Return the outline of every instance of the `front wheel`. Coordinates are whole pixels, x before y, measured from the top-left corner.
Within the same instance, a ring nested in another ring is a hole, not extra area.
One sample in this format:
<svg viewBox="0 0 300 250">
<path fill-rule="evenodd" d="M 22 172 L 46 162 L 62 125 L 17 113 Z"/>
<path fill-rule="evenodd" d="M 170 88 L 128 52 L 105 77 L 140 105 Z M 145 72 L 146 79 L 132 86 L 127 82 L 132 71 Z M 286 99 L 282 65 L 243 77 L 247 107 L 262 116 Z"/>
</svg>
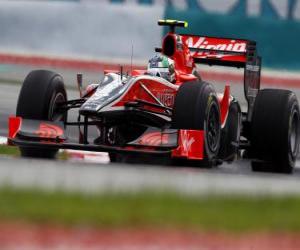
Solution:
<svg viewBox="0 0 300 250">
<path fill-rule="evenodd" d="M 192 82 L 188 82 L 181 85 L 177 93 L 173 110 L 172 127 L 176 129 L 203 130 L 204 132 L 204 159 L 200 165 L 208 167 L 215 165 L 217 159 L 220 146 L 221 131 L 220 110 L 219 105 L 214 88 L 207 82 L 194 81 Z"/>
<path fill-rule="evenodd" d="M 66 119 L 66 113 L 59 110 L 58 108 L 58 104 L 67 100 L 67 96 L 63 80 L 59 74 L 45 70 L 35 70 L 28 74 L 24 81 L 19 95 L 16 113 L 16 115 L 26 119 L 57 121 Z M 21 155 L 24 157 L 53 158 L 54 158 L 58 150 L 49 150 L 27 147 L 20 147 Z"/>
</svg>

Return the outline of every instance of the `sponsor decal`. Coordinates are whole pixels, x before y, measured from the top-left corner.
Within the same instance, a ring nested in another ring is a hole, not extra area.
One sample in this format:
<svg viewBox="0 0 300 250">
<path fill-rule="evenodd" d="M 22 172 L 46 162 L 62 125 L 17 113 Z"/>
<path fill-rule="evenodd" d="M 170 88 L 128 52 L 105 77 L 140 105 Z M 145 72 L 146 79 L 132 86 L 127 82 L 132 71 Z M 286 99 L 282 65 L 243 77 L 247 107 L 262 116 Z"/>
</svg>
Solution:
<svg viewBox="0 0 300 250">
<path fill-rule="evenodd" d="M 35 134 L 42 138 L 57 138 L 63 136 L 64 132 L 60 127 L 52 124 L 45 123 L 41 123 L 38 129 L 38 130 L 35 131 Z"/>
<path fill-rule="evenodd" d="M 250 97 L 256 97 L 258 93 L 258 89 L 253 88 L 249 87 L 248 86 L 247 92 L 247 96 Z"/>
<path fill-rule="evenodd" d="M 170 107 L 174 105 L 174 96 L 173 94 L 165 93 L 158 93 L 157 97 L 165 106 Z"/>
<path fill-rule="evenodd" d="M 246 70 L 253 72 L 259 72 L 260 70 L 260 66 L 256 65 L 247 64 L 246 66 Z"/>
<path fill-rule="evenodd" d="M 152 132 L 145 135 L 140 139 L 139 143 L 143 145 L 156 146 L 162 145 L 164 144 L 168 144 L 169 140 L 169 135 L 167 134 L 163 134 L 159 132 Z"/>
<path fill-rule="evenodd" d="M 192 145 L 195 141 L 194 137 L 190 137 L 188 132 L 187 130 L 183 130 L 181 134 L 181 137 L 183 149 L 186 152 L 190 152 L 191 150 Z"/>
<path fill-rule="evenodd" d="M 210 38 L 203 37 L 187 36 L 183 36 L 184 39 L 186 44 L 189 48 L 199 49 L 210 50 L 229 51 L 236 52 L 240 52 L 245 53 L 246 51 L 246 46 L 247 46 L 246 42 L 239 40 L 222 39 Z M 211 52 L 203 52 L 191 51 L 192 56 L 206 54 Z"/>
<path fill-rule="evenodd" d="M 205 159 L 204 158 L 204 131 L 202 130 L 179 130 L 179 133 L 178 148 L 172 151 L 172 157 L 182 157 L 190 159 L 199 160 Z"/>
</svg>

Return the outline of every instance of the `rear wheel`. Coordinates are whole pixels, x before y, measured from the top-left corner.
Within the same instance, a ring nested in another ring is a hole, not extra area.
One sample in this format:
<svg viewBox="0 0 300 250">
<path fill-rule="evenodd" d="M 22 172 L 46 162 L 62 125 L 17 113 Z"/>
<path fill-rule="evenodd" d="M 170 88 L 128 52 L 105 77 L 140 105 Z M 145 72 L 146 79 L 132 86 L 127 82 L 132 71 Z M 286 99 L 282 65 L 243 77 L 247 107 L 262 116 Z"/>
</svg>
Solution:
<svg viewBox="0 0 300 250">
<path fill-rule="evenodd" d="M 300 116 L 299 111 L 299 106 L 296 95 L 292 92 L 287 90 L 269 89 L 264 89 L 259 92 L 256 98 L 253 112 L 251 134 L 251 140 L 252 154 L 255 159 L 252 163 L 252 169 L 255 171 L 262 171 L 284 173 L 291 173 L 294 167 L 299 147 L 299 120 Z"/>
<path fill-rule="evenodd" d="M 220 114 L 220 110 L 219 105 L 214 88 L 209 83 L 205 82 L 194 81 L 192 82 L 188 82 L 181 85 L 177 93 L 173 110 L 172 127 L 176 129 L 204 130 L 204 150 L 205 158 L 202 162 L 202 166 L 211 167 L 216 162 L 220 146 L 221 129 Z"/>
<path fill-rule="evenodd" d="M 66 92 L 63 80 L 59 74 L 45 70 L 35 70 L 28 74 L 24 81 L 19 95 L 16 113 L 16 115 L 26 119 L 57 121 L 66 119 L 66 113 L 61 111 L 57 108 L 58 104 L 67 100 Z M 58 150 L 49 150 L 27 147 L 20 147 L 21 155 L 25 157 L 54 158 Z"/>
</svg>

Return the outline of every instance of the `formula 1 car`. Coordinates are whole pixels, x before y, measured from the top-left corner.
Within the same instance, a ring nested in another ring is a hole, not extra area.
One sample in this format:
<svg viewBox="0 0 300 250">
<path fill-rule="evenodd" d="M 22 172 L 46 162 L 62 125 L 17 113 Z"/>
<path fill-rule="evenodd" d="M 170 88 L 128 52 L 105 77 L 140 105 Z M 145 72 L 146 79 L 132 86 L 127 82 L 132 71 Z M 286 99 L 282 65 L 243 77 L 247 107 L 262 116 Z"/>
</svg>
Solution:
<svg viewBox="0 0 300 250">
<path fill-rule="evenodd" d="M 238 155 L 252 159 L 253 171 L 265 171 L 291 173 L 294 167 L 299 145 L 299 105 L 295 94 L 289 90 L 269 89 L 260 90 L 261 57 L 257 55 L 256 42 L 247 40 L 177 34 L 175 28 L 188 26 L 186 22 L 173 20 L 160 20 L 157 24 L 169 27 L 169 31 L 163 39 L 161 48 L 156 48 L 156 52 L 174 61 L 174 78 L 171 82 L 159 75 L 148 74 L 146 70 L 133 70 L 125 75 L 121 67 L 120 71 L 105 70 L 104 79 L 98 84 L 91 84 L 83 91 L 82 86 L 82 75 L 77 74 L 80 99 L 68 100 L 62 76 L 56 73 L 44 70 L 37 70 L 30 72 L 24 81 L 20 92 L 15 116 L 9 117 L 9 143 L 19 146 L 22 156 L 29 157 L 42 157 L 53 158 L 59 149 L 72 149 L 108 152 L 112 163 L 126 159 L 140 159 L 145 155 L 168 158 L 171 164 L 182 161 L 193 162 L 197 165 L 211 166 L 235 160 Z M 223 93 L 216 93 L 213 85 L 201 79 L 201 74 L 196 68 L 197 64 L 215 65 L 244 68 L 244 92 L 247 103 L 247 112 L 242 112 L 240 105 L 230 92 L 230 86 L 226 85 Z M 78 126 L 78 139 L 75 143 L 68 138 L 66 131 L 71 126 Z M 69 121 L 68 114 L 71 109 L 78 109 L 78 121 Z M 99 133 L 92 141 L 89 137 L 90 127 L 95 127 Z"/>
</svg>

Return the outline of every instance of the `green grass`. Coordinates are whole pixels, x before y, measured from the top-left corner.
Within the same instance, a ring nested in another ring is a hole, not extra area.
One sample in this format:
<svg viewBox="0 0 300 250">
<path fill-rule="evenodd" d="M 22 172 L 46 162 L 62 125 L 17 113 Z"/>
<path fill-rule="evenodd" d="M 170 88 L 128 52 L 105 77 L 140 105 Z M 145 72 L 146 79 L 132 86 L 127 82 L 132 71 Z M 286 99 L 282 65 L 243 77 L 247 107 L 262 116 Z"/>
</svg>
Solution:
<svg viewBox="0 0 300 250">
<path fill-rule="evenodd" d="M 37 223 L 53 223 L 67 226 L 86 225 L 97 227 L 149 227 L 210 230 L 241 232 L 262 230 L 263 231 L 300 231 L 300 197 L 271 198 L 245 197 L 186 197 L 170 193 L 155 193 L 143 192 L 136 194 L 110 194 L 88 195 L 58 192 L 45 192 L 34 190 L 21 191 L 3 187 L 0 191 L 0 220 L 19 220 Z"/>
<path fill-rule="evenodd" d="M 20 155 L 20 151 L 19 151 L 18 147 L 13 146 L 1 145 L 0 143 L 0 155 L 18 156 Z"/>
</svg>

